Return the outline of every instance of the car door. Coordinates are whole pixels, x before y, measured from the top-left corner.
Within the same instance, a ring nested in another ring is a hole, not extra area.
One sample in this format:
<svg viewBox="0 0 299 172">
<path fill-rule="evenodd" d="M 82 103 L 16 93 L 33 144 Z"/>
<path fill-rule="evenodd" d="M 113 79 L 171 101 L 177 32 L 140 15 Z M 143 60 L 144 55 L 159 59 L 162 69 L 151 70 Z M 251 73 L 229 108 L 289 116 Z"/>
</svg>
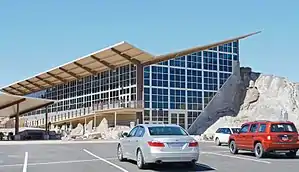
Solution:
<svg viewBox="0 0 299 172">
<path fill-rule="evenodd" d="M 222 142 L 227 143 L 228 143 L 229 138 L 232 133 L 230 129 L 231 128 L 224 128 L 224 133 L 222 137 L 223 137 L 222 140 Z"/>
<path fill-rule="evenodd" d="M 133 154 L 132 150 L 133 148 L 132 143 L 133 145 L 135 144 L 131 141 L 134 140 L 134 137 L 137 131 L 139 126 L 137 126 L 133 128 L 129 133 L 127 137 L 123 138 L 122 143 L 123 143 L 122 146 L 124 153 L 126 157 L 130 157 L 131 158 L 136 156 L 132 156 Z"/>
<path fill-rule="evenodd" d="M 244 143 L 247 149 L 252 150 L 253 150 L 254 138 L 256 134 L 258 127 L 258 123 L 252 123 L 250 126 L 249 132 L 245 134 L 245 138 Z"/>
<path fill-rule="evenodd" d="M 132 146 L 133 146 L 132 148 L 135 153 L 134 155 L 136 155 L 137 151 L 136 153 L 138 147 L 142 148 L 144 146 L 141 144 L 145 143 L 143 141 L 144 138 L 143 137 L 145 132 L 145 128 L 143 126 L 139 126 L 139 127 L 134 137 L 132 137 Z"/>
<path fill-rule="evenodd" d="M 250 126 L 249 124 L 246 124 L 242 125 L 242 126 L 239 133 L 237 134 L 235 138 L 237 146 L 242 149 L 246 148 L 245 140 L 246 136 L 246 134 L 247 134 L 249 130 L 249 126 Z"/>
</svg>

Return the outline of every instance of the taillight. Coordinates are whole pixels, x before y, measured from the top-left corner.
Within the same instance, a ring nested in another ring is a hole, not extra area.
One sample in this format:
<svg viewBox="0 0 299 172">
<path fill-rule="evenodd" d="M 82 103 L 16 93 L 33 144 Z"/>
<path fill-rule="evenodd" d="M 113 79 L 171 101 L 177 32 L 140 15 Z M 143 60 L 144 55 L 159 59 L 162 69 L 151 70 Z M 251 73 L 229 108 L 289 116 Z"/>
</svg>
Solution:
<svg viewBox="0 0 299 172">
<path fill-rule="evenodd" d="M 267 140 L 271 140 L 271 136 L 267 136 Z"/>
<path fill-rule="evenodd" d="M 148 142 L 149 146 L 154 147 L 164 147 L 165 146 L 164 143 L 156 141 L 150 141 Z"/>
<path fill-rule="evenodd" d="M 199 146 L 198 142 L 197 141 L 193 141 L 189 143 L 189 147 L 195 147 Z"/>
</svg>

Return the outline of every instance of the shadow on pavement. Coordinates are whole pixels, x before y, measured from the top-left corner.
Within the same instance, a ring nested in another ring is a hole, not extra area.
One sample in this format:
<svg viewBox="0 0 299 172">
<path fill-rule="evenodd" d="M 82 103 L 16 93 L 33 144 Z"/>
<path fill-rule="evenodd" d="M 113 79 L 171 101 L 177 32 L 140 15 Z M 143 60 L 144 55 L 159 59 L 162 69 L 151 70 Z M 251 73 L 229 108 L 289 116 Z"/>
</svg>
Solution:
<svg viewBox="0 0 299 172">
<path fill-rule="evenodd" d="M 269 153 L 269 154 L 265 156 L 266 157 L 262 159 L 268 159 L 266 158 L 271 159 L 298 159 L 299 161 L 299 156 L 297 155 L 298 156 L 291 158 L 293 157 L 287 157 L 285 154 L 281 153 L 280 154 L 278 153 L 273 154 L 275 153 Z M 241 152 L 237 153 L 240 155 L 249 156 L 255 157 L 254 153 L 250 152 L 242 152 L 240 153 Z"/>
<path fill-rule="evenodd" d="M 191 167 L 185 164 L 179 163 L 166 163 L 164 164 L 153 164 L 151 165 L 146 169 L 159 172 L 187 172 L 204 171 L 212 171 L 217 170 L 205 164 L 198 164 L 194 167 Z M 136 165 L 136 162 L 134 161 L 128 161 L 131 163 L 135 165 Z"/>
</svg>

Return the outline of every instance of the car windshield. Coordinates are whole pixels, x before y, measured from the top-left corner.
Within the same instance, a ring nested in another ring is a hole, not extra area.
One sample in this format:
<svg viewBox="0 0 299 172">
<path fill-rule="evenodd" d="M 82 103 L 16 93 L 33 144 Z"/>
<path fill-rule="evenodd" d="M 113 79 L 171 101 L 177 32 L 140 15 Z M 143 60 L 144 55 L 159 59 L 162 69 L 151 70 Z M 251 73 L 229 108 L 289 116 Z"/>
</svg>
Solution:
<svg viewBox="0 0 299 172">
<path fill-rule="evenodd" d="M 271 132 L 297 132 L 297 130 L 295 126 L 293 125 L 295 124 L 282 123 L 280 124 L 272 124 L 271 127 Z"/>
<path fill-rule="evenodd" d="M 232 128 L 232 132 L 234 133 L 238 133 L 240 130 L 240 128 Z"/>
<path fill-rule="evenodd" d="M 150 135 L 178 135 L 183 136 L 188 135 L 182 128 L 173 126 L 157 126 L 153 127 L 148 127 Z"/>
</svg>

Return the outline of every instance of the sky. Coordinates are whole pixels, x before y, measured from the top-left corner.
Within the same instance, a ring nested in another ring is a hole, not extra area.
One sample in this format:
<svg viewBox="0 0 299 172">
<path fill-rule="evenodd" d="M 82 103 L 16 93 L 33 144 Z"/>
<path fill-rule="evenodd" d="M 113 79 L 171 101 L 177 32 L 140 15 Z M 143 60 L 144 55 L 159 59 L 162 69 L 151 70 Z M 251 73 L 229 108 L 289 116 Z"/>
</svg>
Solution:
<svg viewBox="0 0 299 172">
<path fill-rule="evenodd" d="M 257 31 L 262 31 L 262 33 L 240 41 L 240 60 L 242 66 L 250 66 L 254 71 L 286 77 L 293 81 L 299 82 L 299 57 L 296 52 L 298 47 L 299 33 L 299 0 L 282 1 L 270 0 L 227 0 L 223 1 L 215 0 L 190 0 L 186 1 L 166 0 L 152 0 L 148 1 L 134 0 L 119 1 L 113 0 L 90 0 L 86 1 L 72 0 L 61 0 L 41 1 L 37 0 L 19 1 L 2 0 L 0 6 L 0 88 L 12 83 L 32 76 L 68 62 L 121 41 L 126 41 L 152 54 L 157 55 L 192 47 L 211 43 Z"/>
</svg>

